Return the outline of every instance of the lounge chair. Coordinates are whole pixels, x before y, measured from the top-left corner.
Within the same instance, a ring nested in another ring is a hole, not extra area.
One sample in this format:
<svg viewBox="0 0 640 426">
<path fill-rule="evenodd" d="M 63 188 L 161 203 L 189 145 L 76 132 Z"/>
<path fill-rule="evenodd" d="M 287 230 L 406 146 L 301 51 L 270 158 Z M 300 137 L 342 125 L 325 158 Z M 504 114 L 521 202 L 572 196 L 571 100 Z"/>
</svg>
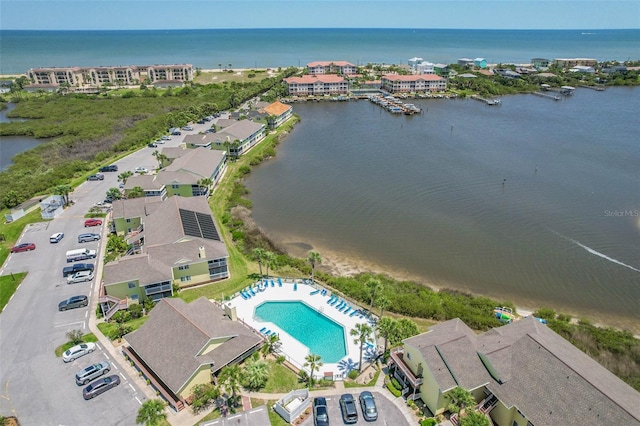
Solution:
<svg viewBox="0 0 640 426">
<path fill-rule="evenodd" d="M 282 282 L 281 278 L 278 278 L 278 283 L 279 287 L 282 287 Z"/>
<path fill-rule="evenodd" d="M 297 291 L 297 283 L 294 283 L 294 285 L 293 290 L 296 291 Z"/>
<path fill-rule="evenodd" d="M 262 333 L 266 331 L 266 327 L 262 327 L 259 331 L 261 333 Z"/>
<path fill-rule="evenodd" d="M 271 287 L 275 287 L 275 283 L 274 280 L 271 280 L 270 283 L 271 283 Z"/>
<path fill-rule="evenodd" d="M 253 291 L 253 287 L 249 287 L 249 291 L 252 296 L 255 296 L 256 294 L 254 290 Z"/>
<path fill-rule="evenodd" d="M 321 291 L 319 290 L 315 290 L 311 292 L 310 291 L 310 295 L 315 295 L 319 293 Z"/>
<path fill-rule="evenodd" d="M 336 308 L 339 310 L 346 305 L 346 303 L 343 299 L 341 302 L 336 305 Z"/>
<path fill-rule="evenodd" d="M 262 333 L 266 336 L 268 336 L 272 333 L 271 330 L 266 330 L 266 331 Z"/>
<path fill-rule="evenodd" d="M 357 310 L 353 310 L 349 316 L 351 317 L 355 316 L 358 312 Z"/>
<path fill-rule="evenodd" d="M 338 301 L 341 300 L 337 297 L 331 302 L 331 306 L 335 306 Z"/>
<path fill-rule="evenodd" d="M 251 298 L 251 294 L 246 290 L 243 290 L 242 292 L 246 298 L 246 299 L 250 299 Z"/>
<path fill-rule="evenodd" d="M 321 292 L 321 295 L 324 296 L 327 294 L 327 290 L 325 289 L 324 288 Z"/>
<path fill-rule="evenodd" d="M 351 312 L 351 307 L 349 307 L 342 313 L 347 314 L 350 310 Z"/>
</svg>

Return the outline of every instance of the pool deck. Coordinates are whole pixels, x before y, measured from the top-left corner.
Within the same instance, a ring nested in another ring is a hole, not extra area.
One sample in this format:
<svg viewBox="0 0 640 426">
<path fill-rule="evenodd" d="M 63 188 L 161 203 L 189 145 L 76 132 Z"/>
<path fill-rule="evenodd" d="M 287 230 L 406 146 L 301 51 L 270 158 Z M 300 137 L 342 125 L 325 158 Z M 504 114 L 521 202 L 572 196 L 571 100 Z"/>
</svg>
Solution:
<svg viewBox="0 0 640 426">
<path fill-rule="evenodd" d="M 299 282 L 295 283 L 282 281 L 282 286 L 275 278 L 273 287 L 269 278 L 267 287 L 262 291 L 257 291 L 257 284 L 252 287 L 255 294 L 246 299 L 239 295 L 225 303 L 236 308 L 237 317 L 258 332 L 265 327 L 269 330 L 278 334 L 282 345 L 280 350 L 286 356 L 287 360 L 297 367 L 302 368 L 309 353 L 309 349 L 272 322 L 262 322 L 254 318 L 254 311 L 257 306 L 268 301 L 301 301 L 344 327 L 345 333 L 347 355 L 338 363 L 326 363 L 314 374 L 316 378 L 324 377 L 326 373 L 331 373 L 334 380 L 342 380 L 348 372 L 344 364 L 356 366 L 359 360 L 359 346 L 353 343 L 354 337 L 350 336 L 350 331 L 359 323 L 369 323 L 368 317 L 362 317 L 358 314 L 351 316 L 353 309 L 358 310 L 358 306 L 348 303 L 351 308 L 346 314 L 340 311 L 337 307 L 343 299 L 341 298 L 333 306 L 327 303 L 330 299 L 332 293 L 328 290 L 324 296 L 319 290 L 323 288 Z M 371 353 L 371 349 L 363 351 L 363 363 L 365 362 L 367 353 Z M 371 342 L 375 341 L 371 336 Z"/>
</svg>

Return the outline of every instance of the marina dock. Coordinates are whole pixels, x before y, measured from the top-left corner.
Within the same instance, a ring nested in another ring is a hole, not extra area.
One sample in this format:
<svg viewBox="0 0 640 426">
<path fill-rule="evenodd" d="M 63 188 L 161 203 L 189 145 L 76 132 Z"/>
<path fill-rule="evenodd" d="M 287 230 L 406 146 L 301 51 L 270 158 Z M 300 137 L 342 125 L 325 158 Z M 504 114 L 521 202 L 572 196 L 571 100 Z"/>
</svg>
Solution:
<svg viewBox="0 0 640 426">
<path fill-rule="evenodd" d="M 496 98 L 491 99 L 482 97 L 477 95 L 472 95 L 471 98 L 485 103 L 487 105 L 494 106 L 501 105 L 501 100 Z"/>
<path fill-rule="evenodd" d="M 559 95 L 551 93 L 535 92 L 533 92 L 534 95 L 539 96 L 545 98 L 552 99 L 556 101 L 558 101 L 562 99 Z"/>
<path fill-rule="evenodd" d="M 388 111 L 394 114 L 399 114 L 412 115 L 416 113 L 421 113 L 422 111 L 419 107 L 415 105 L 410 103 L 406 103 L 392 96 L 379 94 L 381 95 L 372 95 L 368 96 L 369 101 L 382 107 Z"/>
</svg>

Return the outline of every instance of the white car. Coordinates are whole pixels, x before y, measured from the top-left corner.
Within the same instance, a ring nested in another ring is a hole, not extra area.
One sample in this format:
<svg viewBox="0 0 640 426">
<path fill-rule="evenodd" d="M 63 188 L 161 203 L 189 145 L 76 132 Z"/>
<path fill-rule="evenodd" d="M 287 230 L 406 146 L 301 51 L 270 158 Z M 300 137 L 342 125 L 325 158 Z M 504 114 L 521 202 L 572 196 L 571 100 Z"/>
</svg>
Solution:
<svg viewBox="0 0 640 426">
<path fill-rule="evenodd" d="M 136 173 L 142 174 L 146 174 L 150 171 L 146 168 L 142 167 L 136 167 L 134 171 Z"/>
<path fill-rule="evenodd" d="M 65 352 L 62 357 L 65 363 L 70 362 L 78 358 L 94 351 L 96 347 L 95 343 L 90 342 L 88 343 L 83 343 L 72 347 Z"/>
<path fill-rule="evenodd" d="M 67 284 L 71 284 L 85 282 L 93 280 L 94 276 L 94 275 L 93 271 L 87 271 L 89 270 L 85 271 L 81 271 L 77 272 L 72 275 L 67 277 Z"/>
</svg>

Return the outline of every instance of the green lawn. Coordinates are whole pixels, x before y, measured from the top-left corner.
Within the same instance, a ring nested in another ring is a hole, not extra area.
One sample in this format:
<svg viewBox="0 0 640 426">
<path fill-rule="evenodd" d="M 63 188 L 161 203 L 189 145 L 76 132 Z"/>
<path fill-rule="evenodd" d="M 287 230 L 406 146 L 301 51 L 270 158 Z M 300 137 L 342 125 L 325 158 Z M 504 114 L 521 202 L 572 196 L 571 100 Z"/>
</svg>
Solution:
<svg viewBox="0 0 640 426">
<path fill-rule="evenodd" d="M 61 357 L 64 352 L 75 345 L 71 342 L 66 342 L 66 343 L 60 346 L 55 349 L 55 353 L 57 357 Z M 98 340 L 96 336 L 92 333 L 89 333 L 82 336 L 82 342 L 84 343 L 93 342 L 97 342 Z"/>
<path fill-rule="evenodd" d="M 21 218 L 11 223 L 0 223 L 0 266 L 4 263 L 9 254 L 10 249 L 17 241 L 26 225 L 31 223 L 44 222 L 41 216 L 41 212 L 39 208 L 36 208 L 35 210 L 27 214 Z M 9 209 L 0 210 L 0 214 L 3 216 L 11 212 Z"/>
<path fill-rule="evenodd" d="M 298 382 L 298 376 L 286 367 L 277 363 L 272 360 L 267 360 L 270 370 L 269 378 L 264 388 L 260 389 L 260 392 L 273 393 L 287 393 L 295 389 L 304 388 L 303 384 Z"/>
<path fill-rule="evenodd" d="M 7 303 L 27 274 L 26 272 L 2 276 L 0 276 L 0 312 L 2 312 Z"/>
<path fill-rule="evenodd" d="M 97 324 L 97 326 L 104 336 L 110 339 L 110 337 L 115 330 L 116 330 L 119 325 L 115 322 L 106 323 L 108 322 L 104 322 Z M 148 320 L 149 316 L 145 316 L 126 322 L 125 325 L 131 327 L 131 331 L 137 330 L 139 328 Z"/>
</svg>

